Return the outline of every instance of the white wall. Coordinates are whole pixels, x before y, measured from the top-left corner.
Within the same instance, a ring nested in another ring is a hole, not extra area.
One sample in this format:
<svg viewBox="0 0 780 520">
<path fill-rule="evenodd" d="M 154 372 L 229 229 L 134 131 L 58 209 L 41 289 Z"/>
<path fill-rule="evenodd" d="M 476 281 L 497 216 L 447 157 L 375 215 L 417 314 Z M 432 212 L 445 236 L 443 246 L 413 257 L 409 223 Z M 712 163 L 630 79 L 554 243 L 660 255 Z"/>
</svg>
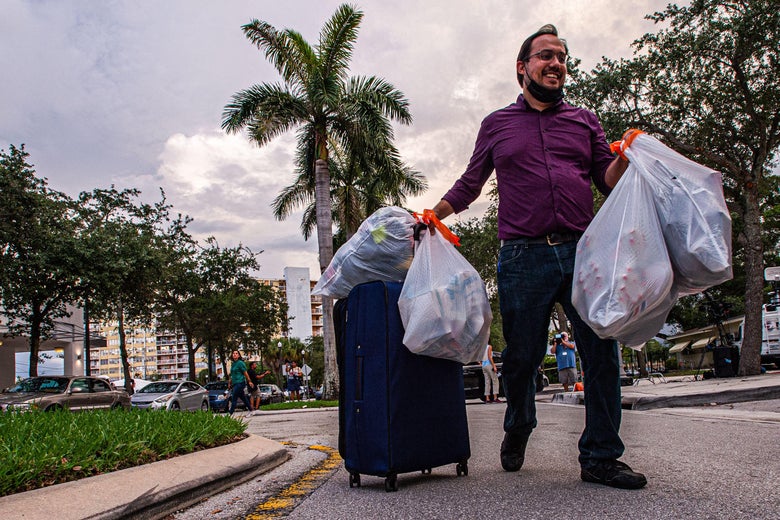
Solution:
<svg viewBox="0 0 780 520">
<path fill-rule="evenodd" d="M 291 319 L 290 324 L 290 336 L 303 340 L 312 335 L 311 298 L 310 289 L 310 276 L 308 268 L 296 267 L 285 267 L 284 274 L 288 307 L 288 315 Z"/>
</svg>

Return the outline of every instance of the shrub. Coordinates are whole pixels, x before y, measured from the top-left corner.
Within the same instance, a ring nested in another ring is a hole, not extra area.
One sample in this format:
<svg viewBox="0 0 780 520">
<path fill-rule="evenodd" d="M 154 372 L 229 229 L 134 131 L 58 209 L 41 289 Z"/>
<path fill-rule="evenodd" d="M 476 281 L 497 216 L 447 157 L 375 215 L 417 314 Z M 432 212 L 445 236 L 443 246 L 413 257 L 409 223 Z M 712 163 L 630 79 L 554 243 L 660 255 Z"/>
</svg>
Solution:
<svg viewBox="0 0 780 520">
<path fill-rule="evenodd" d="M 126 411 L 117 410 L 74 413 L 65 410 L 53 412 L 32 411 L 0 413 L 0 496 L 6 495 L 122 469 L 236 441 L 244 436 L 246 424 L 226 416 L 215 415 L 210 412 L 178 413 L 134 410 Z"/>
</svg>

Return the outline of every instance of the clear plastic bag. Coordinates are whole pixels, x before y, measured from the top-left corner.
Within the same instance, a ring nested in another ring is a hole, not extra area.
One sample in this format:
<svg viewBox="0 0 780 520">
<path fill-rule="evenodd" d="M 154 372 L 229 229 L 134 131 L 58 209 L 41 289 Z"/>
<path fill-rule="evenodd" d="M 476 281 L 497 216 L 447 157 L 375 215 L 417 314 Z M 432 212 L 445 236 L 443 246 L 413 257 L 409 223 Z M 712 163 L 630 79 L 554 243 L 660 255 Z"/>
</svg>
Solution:
<svg viewBox="0 0 780 520">
<path fill-rule="evenodd" d="M 437 232 L 433 235 L 423 232 L 399 297 L 398 307 L 405 330 L 403 344 L 414 353 L 466 363 L 480 360 L 489 338 L 492 314 L 484 283 L 477 272 L 459 252 Z"/>
<path fill-rule="evenodd" d="M 653 191 L 653 197 L 670 259 L 675 273 L 675 284 L 681 295 L 697 293 L 726 281 L 732 278 L 731 243 L 731 220 L 723 194 L 721 173 L 689 160 L 647 134 L 641 134 L 636 137 L 631 145 L 625 152 L 633 168 L 639 169 Z"/>
<path fill-rule="evenodd" d="M 600 337 L 616 339 L 630 346 L 640 345 L 657 334 L 676 299 L 673 289 L 673 274 L 659 220 L 654 206 L 650 187 L 638 170 L 630 166 L 578 242 L 574 270 L 572 302 L 580 315 Z"/>
<path fill-rule="evenodd" d="M 638 134 L 623 152 L 630 161 L 629 167 L 578 243 L 572 300 L 580 315 L 601 338 L 613 338 L 631 347 L 640 346 L 658 333 L 679 296 L 697 293 L 730 279 L 732 275 L 731 252 L 731 219 L 723 196 L 721 174 L 691 161 L 646 134 Z"/>
<path fill-rule="evenodd" d="M 313 289 L 312 294 L 329 296 L 333 298 L 345 298 L 354 286 L 368 281 L 403 281 L 411 263 L 414 252 L 413 227 L 417 220 L 404 208 L 389 206 L 378 210 L 366 219 L 359 227 L 355 235 L 339 249 Z"/>
</svg>

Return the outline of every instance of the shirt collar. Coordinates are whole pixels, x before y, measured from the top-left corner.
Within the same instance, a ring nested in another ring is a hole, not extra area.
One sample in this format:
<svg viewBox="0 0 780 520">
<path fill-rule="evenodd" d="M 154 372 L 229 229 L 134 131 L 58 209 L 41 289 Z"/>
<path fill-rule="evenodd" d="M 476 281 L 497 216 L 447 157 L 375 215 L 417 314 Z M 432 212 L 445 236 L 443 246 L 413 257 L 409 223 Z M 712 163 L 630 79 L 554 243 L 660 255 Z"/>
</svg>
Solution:
<svg viewBox="0 0 780 520">
<path fill-rule="evenodd" d="M 519 94 L 517 99 L 516 104 L 525 111 L 529 111 L 538 112 L 537 110 L 528 104 L 522 94 Z M 558 110 L 564 102 L 563 98 L 547 109 L 544 111 Z"/>
</svg>

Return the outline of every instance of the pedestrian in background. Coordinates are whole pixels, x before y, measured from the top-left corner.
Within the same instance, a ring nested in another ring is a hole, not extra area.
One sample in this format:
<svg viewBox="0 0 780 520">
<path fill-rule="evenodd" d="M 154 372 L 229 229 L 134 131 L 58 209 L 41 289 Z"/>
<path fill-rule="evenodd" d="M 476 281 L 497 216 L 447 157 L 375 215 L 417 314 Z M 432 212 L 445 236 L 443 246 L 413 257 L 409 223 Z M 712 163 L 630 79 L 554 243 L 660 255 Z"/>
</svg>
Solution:
<svg viewBox="0 0 780 520">
<path fill-rule="evenodd" d="M 248 379 L 254 385 L 250 394 L 250 400 L 253 410 L 258 410 L 261 405 L 260 380 L 271 372 L 267 370 L 261 374 L 257 374 L 257 361 L 251 361 L 248 370 L 247 369 Z"/>
<path fill-rule="evenodd" d="M 238 399 L 241 399 L 245 406 L 247 411 L 253 411 L 247 392 L 247 385 L 251 388 L 254 386 L 249 377 L 246 365 L 242 359 L 239 350 L 233 350 L 231 354 L 231 363 L 229 383 L 229 389 L 232 389 L 231 401 L 229 411 L 230 416 L 234 413 Z"/>
<path fill-rule="evenodd" d="M 288 371 L 287 380 L 287 386 L 291 400 L 299 400 L 303 374 L 301 368 L 297 366 L 297 363 L 293 361 Z"/>
<path fill-rule="evenodd" d="M 492 346 L 488 343 L 485 349 L 482 364 L 482 368 L 484 379 L 485 389 L 484 387 L 485 403 L 499 403 L 503 402 L 499 398 L 499 390 L 498 369 L 493 359 L 493 355 Z"/>
<path fill-rule="evenodd" d="M 559 381 L 563 386 L 565 392 L 568 392 L 570 385 L 574 385 L 577 381 L 576 362 L 575 347 L 574 343 L 568 341 L 568 334 L 564 332 L 555 335 L 554 343 L 550 352 L 556 356 Z"/>
</svg>

